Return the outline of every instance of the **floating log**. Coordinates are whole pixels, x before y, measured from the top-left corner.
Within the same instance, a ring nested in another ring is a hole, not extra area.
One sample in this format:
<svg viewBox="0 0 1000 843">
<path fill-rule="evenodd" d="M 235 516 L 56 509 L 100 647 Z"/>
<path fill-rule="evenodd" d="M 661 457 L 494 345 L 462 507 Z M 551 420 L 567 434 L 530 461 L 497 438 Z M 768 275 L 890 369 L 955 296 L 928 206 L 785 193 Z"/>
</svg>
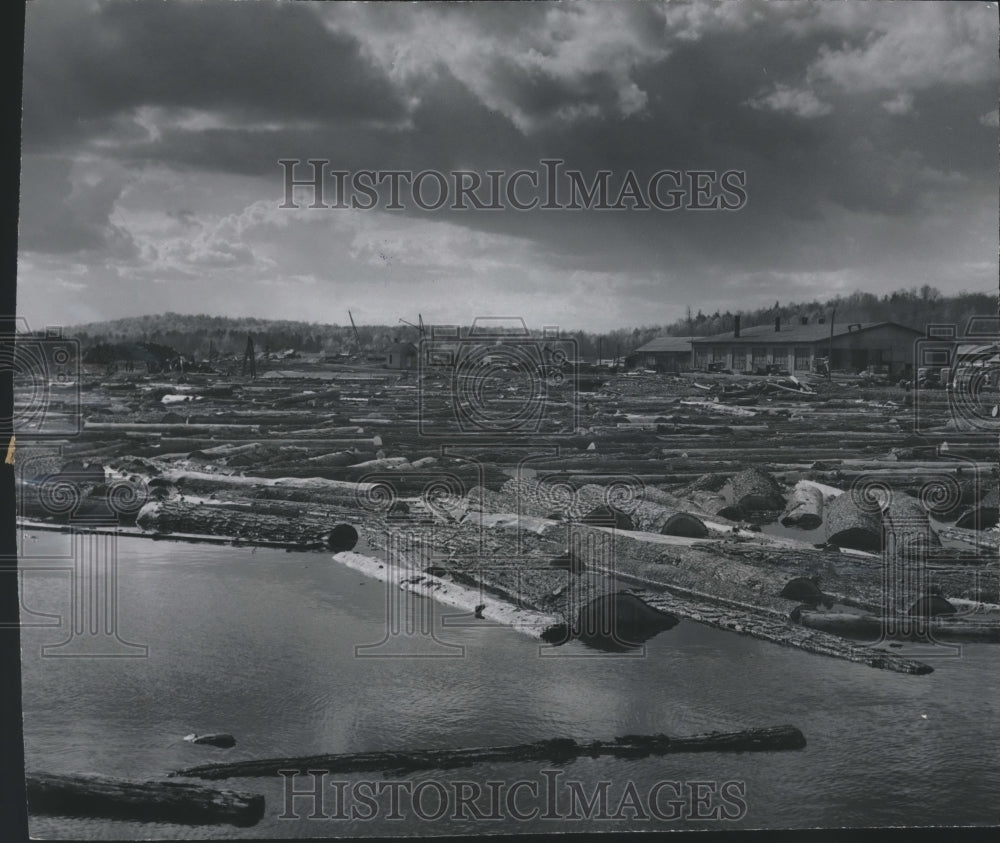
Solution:
<svg viewBox="0 0 1000 843">
<path fill-rule="evenodd" d="M 628 514 L 617 508 L 603 504 L 596 507 L 583 516 L 580 523 L 598 526 L 611 526 L 621 530 L 634 530 L 635 526 Z"/>
<path fill-rule="evenodd" d="M 714 732 L 684 737 L 669 737 L 665 735 L 626 735 L 613 740 L 582 743 L 570 738 L 558 738 L 517 745 L 455 749 L 399 751 L 379 751 L 350 754 L 335 754 L 266 759 L 195 766 L 175 772 L 169 775 L 209 779 L 276 776 L 282 771 L 326 770 L 331 774 L 380 771 L 402 773 L 419 770 L 438 770 L 472 766 L 477 763 L 532 761 L 564 763 L 579 757 L 598 757 L 604 755 L 631 758 L 695 752 L 740 752 L 797 750 L 805 747 L 806 740 L 799 728 L 789 725 L 748 729 L 736 732 Z"/>
<path fill-rule="evenodd" d="M 168 469 L 161 473 L 163 479 L 192 492 L 213 492 L 221 489 L 242 490 L 252 489 L 255 495 L 270 490 L 285 496 L 298 491 L 307 491 L 310 496 L 322 496 L 324 500 L 338 500 L 355 505 L 364 494 L 372 490 L 371 484 L 357 483 L 334 479 L 326 479 L 313 476 L 301 477 L 271 477 L 203 472 L 190 470 Z"/>
<path fill-rule="evenodd" d="M 828 607 L 833 605 L 833 601 L 820 590 L 818 577 L 798 577 L 791 580 L 787 583 L 778 596 L 787 599 L 799 601 L 807 606 L 815 607 L 822 603 Z"/>
<path fill-rule="evenodd" d="M 796 619 L 802 626 L 838 635 L 875 640 L 879 638 L 883 628 L 883 620 L 876 615 L 845 612 L 827 612 L 803 610 L 797 615 Z"/>
<path fill-rule="evenodd" d="M 976 505 L 971 508 L 959 518 L 955 525 L 958 528 L 978 530 L 987 530 L 996 526 L 1000 520 L 1000 492 L 995 488 L 980 497 Z"/>
<path fill-rule="evenodd" d="M 874 508 L 860 508 L 854 500 L 852 494 L 843 494 L 832 501 L 824 510 L 824 520 L 827 542 L 832 545 L 866 551 L 877 552 L 882 549 L 882 521 L 880 512 Z"/>
<path fill-rule="evenodd" d="M 946 614 L 931 616 L 918 632 L 912 615 L 909 619 L 898 618 L 894 626 L 899 631 L 893 638 L 919 640 L 929 638 L 933 640 L 990 643 L 1000 642 L 1000 619 L 990 619 L 982 616 L 964 617 Z M 803 627 L 860 640 L 878 641 L 888 629 L 881 616 L 869 613 L 831 612 L 803 610 L 800 614 L 799 621 Z"/>
<path fill-rule="evenodd" d="M 810 530 L 818 528 L 822 524 L 823 494 L 815 485 L 807 485 L 800 481 L 793 489 L 784 512 L 780 518 L 780 523 L 785 526 L 796 526 L 802 529 Z"/>
<path fill-rule="evenodd" d="M 486 495 L 483 501 L 499 508 L 493 511 L 508 511 L 545 518 L 557 516 L 561 519 L 605 526 L 613 525 L 618 529 L 639 530 L 677 536 L 700 538 L 708 535 L 708 528 L 696 514 L 678 508 L 683 502 L 669 494 L 648 486 L 625 487 L 623 495 L 616 497 L 614 488 L 588 482 L 575 486 L 572 476 L 545 477 L 545 482 L 523 479 L 507 481 L 496 495 Z M 591 474 L 575 478 L 577 482 L 594 479 Z M 610 476 L 609 480 L 621 482 L 622 476 Z M 483 490 L 476 488 L 476 494 L 481 495 Z"/>
<path fill-rule="evenodd" d="M 679 623 L 679 619 L 673 615 L 651 606 L 635 595 L 621 592 L 611 595 L 603 595 L 585 604 L 578 612 L 572 634 L 590 646 L 609 651 L 622 651 L 636 647 L 660 632 L 671 629 Z"/>
<path fill-rule="evenodd" d="M 987 561 L 989 563 L 994 563 L 997 553 L 1000 549 L 1000 535 L 995 530 L 989 531 L 979 531 L 954 527 L 942 527 L 938 530 L 939 538 L 945 538 L 966 543 L 974 547 L 992 551 Z"/>
<path fill-rule="evenodd" d="M 742 471 L 730 478 L 729 483 L 732 493 L 732 505 L 744 512 L 751 512 L 775 510 L 783 510 L 785 502 L 779 485 L 770 474 L 756 467 L 752 467 Z"/>
<path fill-rule="evenodd" d="M 266 514 L 255 510 L 253 503 L 241 505 L 200 501 L 194 502 L 167 499 L 148 503 L 137 513 L 136 524 L 145 531 L 160 534 L 182 533 L 209 536 L 225 536 L 250 543 L 282 543 L 290 546 L 307 547 L 328 547 L 340 550 L 351 549 L 357 541 L 357 529 L 349 524 L 332 520 L 353 517 L 359 526 L 364 519 L 360 510 L 351 515 L 343 512 L 325 514 L 315 509 L 301 512 L 296 516 Z"/>
<path fill-rule="evenodd" d="M 236 745 L 236 741 L 233 735 L 226 733 L 211 733 L 200 735 L 192 733 L 184 737 L 185 741 L 195 744 L 209 745 L 221 748 L 230 748 Z"/>
<path fill-rule="evenodd" d="M 584 573 L 587 569 L 586 562 L 571 550 L 552 559 L 549 563 L 551 567 L 569 571 L 570 573 L 578 575 Z"/>
<path fill-rule="evenodd" d="M 712 515 L 717 515 L 723 510 L 729 507 L 724 497 L 716 492 L 704 490 L 693 490 L 687 495 L 694 507 Z"/>
<path fill-rule="evenodd" d="M 953 614 L 957 612 L 956 608 L 943 596 L 935 594 L 929 594 L 923 596 L 918 600 L 909 608 L 908 613 L 912 616 L 928 617 Z"/>
<path fill-rule="evenodd" d="M 362 461 L 355 452 L 347 450 L 342 450 L 307 458 L 310 465 L 321 465 L 341 467 L 346 467 Z"/>
<path fill-rule="evenodd" d="M 352 526 L 348 524 L 338 524 L 326 535 L 325 540 L 328 547 L 335 552 L 339 552 L 352 550 L 356 545 L 359 537 L 356 529 Z"/>
<path fill-rule="evenodd" d="M 258 433 L 260 429 L 260 424 L 222 424 L 216 423 L 204 424 L 187 424 L 120 422 L 84 422 L 83 431 L 88 432 L 109 432 L 120 433 L 124 431 L 130 431 L 146 433 L 193 434 L 200 433 L 228 433 L 247 432 Z"/>
<path fill-rule="evenodd" d="M 53 774 L 39 772 L 26 774 L 28 809 L 34 814 L 46 814 L 199 824 L 226 823 L 243 827 L 253 826 L 263 817 L 265 806 L 264 796 L 260 794 L 211 788 L 200 784 L 171 781 L 132 781 L 94 774 Z"/>
<path fill-rule="evenodd" d="M 744 407 L 732 406 L 705 400 L 683 400 L 679 403 L 683 405 L 698 407 L 716 413 L 748 417 L 756 415 L 755 411 L 747 409 Z"/>
<path fill-rule="evenodd" d="M 929 547 L 940 547 L 940 540 L 931 525 L 926 507 L 919 501 L 906 495 L 892 494 L 887 507 L 883 510 L 882 519 L 884 533 L 893 535 L 900 547 L 910 547 L 915 541 Z"/>
<path fill-rule="evenodd" d="M 682 512 L 671 515 L 660 529 L 660 534 L 696 538 L 702 538 L 708 535 L 708 528 L 701 519 L 691 513 Z"/>
<path fill-rule="evenodd" d="M 834 498 L 838 497 L 844 493 L 842 489 L 832 486 L 807 479 L 798 480 L 796 485 L 816 489 L 821 493 L 824 503 L 828 503 Z"/>
</svg>

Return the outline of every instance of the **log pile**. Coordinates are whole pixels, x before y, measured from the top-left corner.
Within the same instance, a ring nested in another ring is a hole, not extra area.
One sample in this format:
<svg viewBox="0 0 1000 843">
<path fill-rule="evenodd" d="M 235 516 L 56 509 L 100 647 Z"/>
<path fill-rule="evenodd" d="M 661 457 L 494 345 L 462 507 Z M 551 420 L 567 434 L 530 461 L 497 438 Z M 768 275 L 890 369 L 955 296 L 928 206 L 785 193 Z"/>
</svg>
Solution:
<svg viewBox="0 0 1000 843">
<path fill-rule="evenodd" d="M 818 574 L 837 602 L 876 615 L 883 610 L 883 535 L 903 536 L 938 567 L 933 576 L 947 599 L 990 600 L 998 591 L 995 524 L 997 475 L 995 444 L 950 426 L 948 401 L 921 403 L 922 434 L 913 433 L 911 396 L 902 390 L 836 381 L 808 384 L 732 376 L 610 376 L 592 392 L 574 397 L 565 385 L 554 390 L 544 418 L 512 448 L 510 438 L 455 440 L 437 435 L 455 423 L 455 398 L 446 379 L 297 364 L 297 371 L 254 381 L 190 375 L 182 385 L 168 375 L 92 383 L 81 435 L 51 445 L 17 450 L 21 516 L 69 527 L 116 482 L 136 481 L 131 517 L 153 536 L 192 534 L 301 548 L 324 547 L 334 526 L 349 526 L 383 551 L 392 530 L 413 529 L 433 545 L 434 564 L 506 596 L 557 612 L 572 629 L 582 608 L 631 576 L 650 606 L 676 605 L 674 615 L 808 649 L 805 625 L 787 623 L 794 606 L 778 596 L 789 579 Z M 104 478 L 77 481 L 81 505 L 56 514 L 39 493 L 46 477 L 95 467 Z M 492 410 L 520 407 L 524 385 L 498 374 Z M 780 515 L 797 540 L 767 536 L 768 524 Z M 818 640 L 813 650 L 848 657 L 850 645 Z M 893 499 L 885 514 L 878 500 L 885 493 Z M 130 525 L 128 512 L 113 524 Z M 613 535 L 611 556 L 603 543 Z"/>
</svg>

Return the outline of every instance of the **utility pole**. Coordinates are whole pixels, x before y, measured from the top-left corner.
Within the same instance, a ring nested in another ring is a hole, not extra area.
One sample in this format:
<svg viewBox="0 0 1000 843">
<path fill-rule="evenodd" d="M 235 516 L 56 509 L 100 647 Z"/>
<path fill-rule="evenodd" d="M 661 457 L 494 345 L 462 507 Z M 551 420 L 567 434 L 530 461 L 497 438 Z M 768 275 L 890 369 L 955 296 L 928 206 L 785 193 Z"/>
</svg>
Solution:
<svg viewBox="0 0 1000 843">
<path fill-rule="evenodd" d="M 252 379 L 256 379 L 256 369 L 254 345 L 250 334 L 248 334 L 246 347 L 242 363 L 242 375 L 246 376 L 248 368 Z"/>
<path fill-rule="evenodd" d="M 833 347 L 834 327 L 836 311 L 836 307 L 834 307 L 831 312 L 830 325 L 830 334 L 828 350 L 828 355 L 827 374 L 828 380 L 832 380 L 832 357 Z"/>
</svg>

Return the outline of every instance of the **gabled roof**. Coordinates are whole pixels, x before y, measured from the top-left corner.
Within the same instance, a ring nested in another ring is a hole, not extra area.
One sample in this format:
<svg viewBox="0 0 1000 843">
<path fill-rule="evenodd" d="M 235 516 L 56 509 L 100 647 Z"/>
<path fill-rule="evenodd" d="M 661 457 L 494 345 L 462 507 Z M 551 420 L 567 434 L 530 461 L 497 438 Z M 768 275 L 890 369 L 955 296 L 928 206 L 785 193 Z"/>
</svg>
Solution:
<svg viewBox="0 0 1000 843">
<path fill-rule="evenodd" d="M 666 336 L 655 338 L 649 342 L 633 351 L 632 353 L 675 352 L 691 352 L 691 347 L 692 337 L 682 337 Z"/>
<path fill-rule="evenodd" d="M 773 323 L 742 328 L 739 337 L 734 336 L 732 331 L 705 337 L 696 337 L 691 341 L 695 344 L 712 343 L 761 343 L 792 342 L 811 343 L 829 339 L 831 335 L 830 324 L 812 322 L 806 325 L 793 323 L 781 325 L 781 330 L 776 332 Z M 920 331 L 898 323 L 889 321 L 881 322 L 853 323 L 846 322 L 834 323 L 833 337 L 838 337 L 853 333 L 857 333 L 884 326 L 893 326 L 913 333 L 915 337 L 923 335 Z"/>
</svg>

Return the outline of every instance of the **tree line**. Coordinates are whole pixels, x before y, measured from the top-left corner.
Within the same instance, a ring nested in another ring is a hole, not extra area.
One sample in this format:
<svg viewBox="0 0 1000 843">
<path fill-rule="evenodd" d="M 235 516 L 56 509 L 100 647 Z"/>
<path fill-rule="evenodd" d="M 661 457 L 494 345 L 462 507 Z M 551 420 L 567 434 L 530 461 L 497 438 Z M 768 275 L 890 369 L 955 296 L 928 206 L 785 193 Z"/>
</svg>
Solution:
<svg viewBox="0 0 1000 843">
<path fill-rule="evenodd" d="M 77 338 L 85 350 L 95 345 L 145 342 L 169 347 L 193 360 L 243 354 L 248 333 L 253 336 L 257 352 L 287 352 L 335 354 L 378 354 L 395 341 L 419 342 L 419 329 L 408 325 L 342 325 L 283 320 L 170 313 L 124 318 L 72 327 L 65 332 Z M 997 295 L 962 292 L 947 296 L 928 284 L 920 288 L 902 289 L 882 295 L 859 291 L 827 300 L 781 304 L 750 310 L 707 313 L 689 308 L 685 316 L 670 323 L 618 329 L 606 332 L 564 331 L 563 336 L 574 340 L 581 358 L 590 360 L 620 357 L 658 336 L 706 336 L 733 331 L 736 314 L 740 316 L 742 327 L 772 323 L 776 317 L 789 322 L 805 317 L 812 321 L 822 314 L 828 321 L 835 311 L 836 323 L 893 321 L 922 330 L 927 323 L 955 323 L 961 332 L 970 317 L 998 315 Z"/>
</svg>

